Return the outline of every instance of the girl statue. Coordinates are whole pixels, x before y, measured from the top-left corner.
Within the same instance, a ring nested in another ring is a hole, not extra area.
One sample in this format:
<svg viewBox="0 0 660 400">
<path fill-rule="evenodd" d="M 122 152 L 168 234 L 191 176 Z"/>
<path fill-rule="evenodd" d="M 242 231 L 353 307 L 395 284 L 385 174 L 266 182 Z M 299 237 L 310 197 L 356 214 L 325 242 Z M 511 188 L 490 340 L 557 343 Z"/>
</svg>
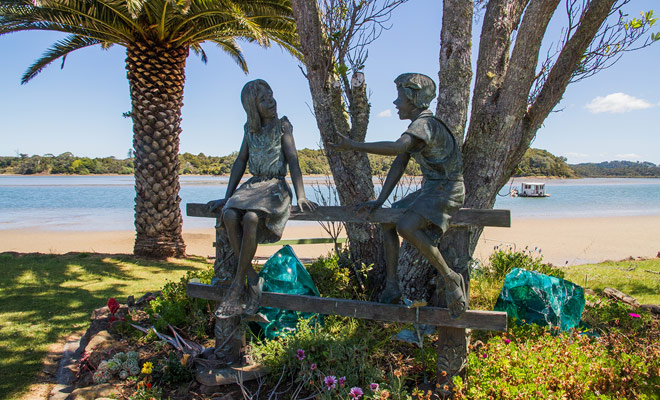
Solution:
<svg viewBox="0 0 660 400">
<path fill-rule="evenodd" d="M 427 107 L 435 97 L 436 86 L 432 79 L 425 75 L 413 73 L 399 75 L 395 81 L 399 97 L 394 101 L 400 119 L 411 119 L 411 124 L 397 141 L 368 143 L 357 142 L 339 134 L 339 141 L 331 147 L 337 150 L 354 150 L 383 155 L 396 155 L 377 200 L 361 204 L 358 209 L 373 211 L 382 206 L 402 176 L 411 156 L 419 163 L 424 178 L 422 188 L 394 203 L 391 207 L 406 209 L 405 213 L 396 224 L 383 224 L 387 280 L 385 289 L 381 296 L 381 302 L 390 303 L 402 296 L 396 277 L 399 249 L 398 233 L 421 252 L 437 270 L 445 287 L 445 292 L 448 309 L 452 318 L 459 318 L 467 309 L 466 289 L 462 276 L 449 268 L 435 244 L 437 239 L 447 230 L 450 217 L 462 206 L 464 199 L 464 189 L 460 148 L 451 132 Z"/>
<path fill-rule="evenodd" d="M 232 167 L 225 198 L 207 203 L 211 211 L 222 208 L 222 221 L 227 233 L 231 247 L 238 260 L 236 275 L 222 302 L 216 311 L 216 318 L 227 318 L 248 312 L 254 313 L 259 304 L 250 304 L 245 311 L 246 303 L 242 298 L 246 288 L 246 275 L 249 289 L 253 292 L 250 297 L 254 303 L 254 299 L 260 291 L 259 278 L 252 267 L 252 262 L 258 243 L 272 243 L 280 239 L 290 214 L 291 191 L 285 179 L 288 165 L 301 212 L 316 209 L 317 205 L 306 199 L 292 131 L 292 125 L 286 117 L 278 118 L 276 104 L 271 87 L 263 80 L 258 79 L 246 83 L 241 92 L 241 101 L 247 115 L 247 121 L 244 127 L 244 138 L 237 158 Z M 253 176 L 238 188 L 239 183 L 247 167 Z"/>
</svg>

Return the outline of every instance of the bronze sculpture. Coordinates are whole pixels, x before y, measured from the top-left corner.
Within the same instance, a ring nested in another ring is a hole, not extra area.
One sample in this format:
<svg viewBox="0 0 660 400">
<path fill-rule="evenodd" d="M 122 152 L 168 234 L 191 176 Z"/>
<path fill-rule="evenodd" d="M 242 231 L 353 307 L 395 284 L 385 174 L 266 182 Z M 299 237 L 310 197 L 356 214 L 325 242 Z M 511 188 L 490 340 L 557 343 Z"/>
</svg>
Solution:
<svg viewBox="0 0 660 400">
<path fill-rule="evenodd" d="M 257 79 L 246 83 L 241 93 L 241 101 L 247 115 L 247 121 L 244 127 L 244 138 L 236 160 L 232 167 L 225 199 L 211 201 L 207 205 L 211 211 L 222 208 L 222 220 L 232 249 L 238 260 L 237 271 L 230 288 L 216 311 L 216 318 L 228 318 L 245 313 L 255 313 L 259 307 L 260 280 L 251 265 L 258 243 L 271 243 L 279 240 L 290 213 L 291 191 L 285 179 L 288 166 L 300 209 L 314 210 L 318 205 L 306 199 L 292 131 L 292 126 L 286 117 L 278 118 L 276 102 L 271 88 L 264 80 Z M 253 176 L 247 182 L 237 187 L 247 167 Z M 246 288 L 246 276 L 250 295 L 246 302 L 242 297 Z"/>
<path fill-rule="evenodd" d="M 382 206 L 402 176 L 411 156 L 419 163 L 424 178 L 422 188 L 394 203 L 392 208 L 402 208 L 407 211 L 396 224 L 383 224 L 387 280 L 386 287 L 380 298 L 381 302 L 390 303 L 402 296 L 396 277 L 399 249 L 399 234 L 420 251 L 438 271 L 444 284 L 448 309 L 452 318 L 459 318 L 467 309 L 466 289 L 463 277 L 448 266 L 435 244 L 442 234 L 447 230 L 450 217 L 462 206 L 464 199 L 464 189 L 460 148 L 453 135 L 441 120 L 437 119 L 428 108 L 429 104 L 435 97 L 436 86 L 432 79 L 423 74 L 405 73 L 395 79 L 398 95 L 394 102 L 400 119 L 408 119 L 412 122 L 398 140 L 391 142 L 378 142 L 366 143 L 354 141 L 340 134 L 338 142 L 332 145 L 334 149 L 342 151 L 353 150 L 382 155 L 396 155 L 377 200 L 359 204 L 358 209 L 371 212 Z"/>
</svg>

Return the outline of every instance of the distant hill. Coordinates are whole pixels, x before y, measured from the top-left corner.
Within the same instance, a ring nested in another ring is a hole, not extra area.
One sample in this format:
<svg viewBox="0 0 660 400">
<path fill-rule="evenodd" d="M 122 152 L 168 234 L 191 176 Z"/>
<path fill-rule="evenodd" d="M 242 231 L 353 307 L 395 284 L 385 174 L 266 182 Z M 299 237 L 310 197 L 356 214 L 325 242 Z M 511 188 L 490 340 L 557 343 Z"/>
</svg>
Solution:
<svg viewBox="0 0 660 400">
<path fill-rule="evenodd" d="M 577 177 L 576 172 L 566 163 L 567 159 L 564 157 L 556 156 L 545 150 L 529 148 L 518 166 L 518 171 L 513 175 L 518 177 L 531 176 L 557 177 L 564 178 L 572 178 Z"/>
<path fill-rule="evenodd" d="M 654 164 L 649 162 L 615 161 L 609 161 L 598 163 L 589 163 L 571 164 L 570 167 L 581 177 L 660 177 L 660 166 Z"/>
</svg>

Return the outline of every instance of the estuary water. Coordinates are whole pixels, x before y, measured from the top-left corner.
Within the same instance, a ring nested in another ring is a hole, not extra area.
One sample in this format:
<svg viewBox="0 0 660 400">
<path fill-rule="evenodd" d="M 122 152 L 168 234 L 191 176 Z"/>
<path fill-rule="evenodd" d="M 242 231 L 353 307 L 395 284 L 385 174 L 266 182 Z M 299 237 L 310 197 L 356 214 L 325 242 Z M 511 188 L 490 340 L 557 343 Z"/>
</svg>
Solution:
<svg viewBox="0 0 660 400">
<path fill-rule="evenodd" d="M 97 230 L 133 230 L 134 180 L 133 176 L 16 176 L 0 175 L 0 229 Z M 496 200 L 495 208 L 510 209 L 513 218 L 567 218 L 660 215 L 660 179 L 620 179 L 614 178 L 592 179 L 549 179 L 545 180 L 516 178 L 511 185 L 519 189 L 522 182 L 546 182 L 546 192 L 552 196 L 544 198 L 512 198 L 507 196 L 510 186 L 505 186 Z M 181 176 L 181 204 L 184 211 L 184 229 L 212 227 L 213 221 L 206 218 L 185 217 L 185 203 L 205 203 L 225 196 L 228 177 L 194 176 Z M 313 189 L 324 178 L 305 177 L 305 191 L 309 199 L 318 201 L 317 191 Z"/>
</svg>

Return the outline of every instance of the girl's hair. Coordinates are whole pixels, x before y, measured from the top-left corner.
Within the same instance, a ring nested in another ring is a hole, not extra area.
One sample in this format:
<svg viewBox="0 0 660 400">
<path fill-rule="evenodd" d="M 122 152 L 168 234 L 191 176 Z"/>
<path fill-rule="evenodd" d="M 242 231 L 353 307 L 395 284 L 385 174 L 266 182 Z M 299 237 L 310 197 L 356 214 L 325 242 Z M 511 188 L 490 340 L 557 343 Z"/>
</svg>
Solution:
<svg viewBox="0 0 660 400">
<path fill-rule="evenodd" d="M 266 90 L 272 93 L 272 90 L 266 81 L 260 79 L 256 79 L 245 84 L 241 92 L 241 101 L 247 115 L 247 120 L 246 125 L 248 129 L 248 132 L 254 133 L 261 130 L 261 118 L 257 108 L 257 99 L 258 95 L 262 90 Z"/>
<path fill-rule="evenodd" d="M 436 95 L 436 86 L 434 81 L 429 77 L 425 75 L 417 73 L 406 73 L 398 76 L 394 81 L 397 87 L 402 87 L 406 96 L 418 109 L 426 109 L 429 105 Z"/>
</svg>

